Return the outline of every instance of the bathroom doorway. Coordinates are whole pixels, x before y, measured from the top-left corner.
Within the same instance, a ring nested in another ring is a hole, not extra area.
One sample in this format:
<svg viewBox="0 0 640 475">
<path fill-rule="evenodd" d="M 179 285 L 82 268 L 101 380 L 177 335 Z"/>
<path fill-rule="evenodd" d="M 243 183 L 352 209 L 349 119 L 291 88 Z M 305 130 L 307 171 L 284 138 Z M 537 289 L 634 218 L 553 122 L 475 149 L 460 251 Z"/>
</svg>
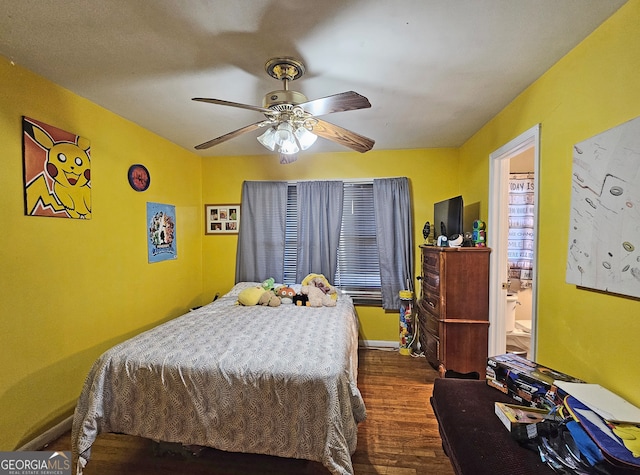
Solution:
<svg viewBox="0 0 640 475">
<path fill-rule="evenodd" d="M 540 128 L 538 124 L 490 154 L 489 209 L 487 236 L 487 244 L 492 250 L 491 256 L 489 302 L 490 317 L 489 338 L 489 356 L 507 352 L 509 329 L 509 346 L 513 348 L 514 342 L 521 346 L 526 342 L 529 346 L 526 357 L 534 361 L 536 356 L 537 290 L 536 280 L 537 276 L 538 205 L 528 206 L 527 224 L 532 224 L 532 229 L 527 231 L 532 239 L 530 243 L 515 243 L 511 240 L 511 246 L 524 246 L 520 252 L 509 248 L 510 240 L 510 223 L 514 225 L 514 218 L 509 216 L 510 208 L 510 181 L 515 173 L 522 178 L 530 177 L 527 186 L 533 187 L 532 202 L 538 204 L 539 174 L 539 136 Z M 530 269 L 522 271 L 514 269 L 514 258 L 524 257 L 530 258 Z M 512 319 L 513 304 L 520 324 L 514 334 Z M 524 335 L 526 323 L 530 326 L 529 335 Z M 515 234 L 512 228 L 511 238 Z M 517 272 L 519 277 L 515 278 Z"/>
</svg>

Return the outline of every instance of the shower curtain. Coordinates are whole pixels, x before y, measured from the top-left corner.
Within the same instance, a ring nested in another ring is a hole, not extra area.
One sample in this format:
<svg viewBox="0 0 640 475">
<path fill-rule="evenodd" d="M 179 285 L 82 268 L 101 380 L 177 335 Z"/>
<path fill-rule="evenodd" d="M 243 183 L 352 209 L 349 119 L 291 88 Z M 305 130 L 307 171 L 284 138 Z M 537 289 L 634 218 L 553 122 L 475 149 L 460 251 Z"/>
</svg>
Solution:
<svg viewBox="0 0 640 475">
<path fill-rule="evenodd" d="M 521 289 L 531 288 L 534 251 L 534 174 L 511 174 L 509 185 L 509 226 L 508 249 L 509 280 L 519 279 Z"/>
</svg>

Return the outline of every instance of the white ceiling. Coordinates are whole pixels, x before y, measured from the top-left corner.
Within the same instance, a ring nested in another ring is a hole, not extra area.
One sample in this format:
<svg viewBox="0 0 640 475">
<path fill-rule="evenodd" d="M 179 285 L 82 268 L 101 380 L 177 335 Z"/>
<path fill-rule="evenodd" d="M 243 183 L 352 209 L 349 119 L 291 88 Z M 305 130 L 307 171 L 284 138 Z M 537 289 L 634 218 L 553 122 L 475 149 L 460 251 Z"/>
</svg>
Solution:
<svg viewBox="0 0 640 475">
<path fill-rule="evenodd" d="M 262 119 L 260 112 L 191 101 L 191 97 L 209 97 L 260 106 L 264 95 L 283 86 L 264 72 L 265 61 L 278 55 L 302 59 L 308 72 L 289 86 L 313 99 L 351 90 L 368 97 L 373 108 L 332 114 L 322 118 L 376 140 L 375 149 L 403 149 L 459 146 L 622 5 L 624 0 L 175 0 L 0 0 L 0 53 L 9 59 L 191 151 L 195 145 Z M 260 154 L 267 152 L 256 140 L 258 131 L 242 135 L 198 154 L 205 156 L 218 155 Z M 314 152 L 349 151 L 322 138 L 312 147 Z"/>
</svg>

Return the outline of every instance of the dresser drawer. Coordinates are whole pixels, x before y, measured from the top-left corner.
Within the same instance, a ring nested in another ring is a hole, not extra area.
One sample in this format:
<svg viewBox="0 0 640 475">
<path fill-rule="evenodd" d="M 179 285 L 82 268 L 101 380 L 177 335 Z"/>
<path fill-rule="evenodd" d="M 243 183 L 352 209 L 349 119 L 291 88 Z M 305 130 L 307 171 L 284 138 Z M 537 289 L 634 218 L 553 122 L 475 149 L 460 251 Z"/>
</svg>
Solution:
<svg viewBox="0 0 640 475">
<path fill-rule="evenodd" d="M 426 324 L 426 331 L 436 336 L 439 336 L 439 322 L 437 318 L 433 315 L 432 314 L 428 314 Z"/>
<path fill-rule="evenodd" d="M 422 276 L 422 286 L 423 294 L 427 293 L 435 295 L 440 295 L 440 277 L 436 274 L 431 274 L 429 273 Z"/>
<path fill-rule="evenodd" d="M 439 325 L 437 316 L 432 313 L 434 311 L 428 303 L 421 299 L 418 303 L 420 320 L 421 320 L 421 329 L 426 332 L 433 334 L 431 335 L 439 336 Z"/>
<path fill-rule="evenodd" d="M 420 305 L 422 306 L 425 311 L 438 317 L 440 316 L 440 297 L 439 293 L 435 293 L 425 289 L 423 285 L 422 297 L 420 301 Z"/>
<path fill-rule="evenodd" d="M 439 274 L 440 262 L 440 253 L 423 252 L 422 259 L 424 273 L 428 273 Z"/>
<path fill-rule="evenodd" d="M 438 368 L 440 361 L 439 355 L 440 343 L 440 339 L 428 333 L 426 336 L 426 347 L 423 349 L 427 360 L 433 368 Z"/>
</svg>

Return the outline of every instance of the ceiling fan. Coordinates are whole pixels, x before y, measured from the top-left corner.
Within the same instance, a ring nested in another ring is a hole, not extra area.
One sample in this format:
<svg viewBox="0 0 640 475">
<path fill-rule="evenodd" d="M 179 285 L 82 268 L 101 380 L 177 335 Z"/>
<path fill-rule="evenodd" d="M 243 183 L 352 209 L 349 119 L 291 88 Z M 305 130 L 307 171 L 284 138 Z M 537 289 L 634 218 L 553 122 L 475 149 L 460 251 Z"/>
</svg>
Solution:
<svg viewBox="0 0 640 475">
<path fill-rule="evenodd" d="M 280 154 L 280 163 L 291 163 L 297 159 L 297 153 L 310 147 L 319 136 L 363 153 L 371 149 L 375 142 L 371 139 L 318 118 L 331 113 L 368 108 L 372 106 L 367 98 L 353 91 L 345 92 L 309 101 L 303 94 L 289 89 L 289 82 L 300 78 L 305 72 L 304 64 L 298 60 L 286 57 L 271 58 L 265 65 L 266 72 L 272 77 L 283 82 L 283 89 L 270 92 L 264 96 L 262 107 L 210 98 L 193 98 L 194 101 L 204 102 L 252 110 L 263 113 L 264 119 L 198 145 L 194 148 L 199 150 L 206 149 L 246 133 L 262 128 L 267 130 L 256 139 L 265 147 Z"/>
</svg>

